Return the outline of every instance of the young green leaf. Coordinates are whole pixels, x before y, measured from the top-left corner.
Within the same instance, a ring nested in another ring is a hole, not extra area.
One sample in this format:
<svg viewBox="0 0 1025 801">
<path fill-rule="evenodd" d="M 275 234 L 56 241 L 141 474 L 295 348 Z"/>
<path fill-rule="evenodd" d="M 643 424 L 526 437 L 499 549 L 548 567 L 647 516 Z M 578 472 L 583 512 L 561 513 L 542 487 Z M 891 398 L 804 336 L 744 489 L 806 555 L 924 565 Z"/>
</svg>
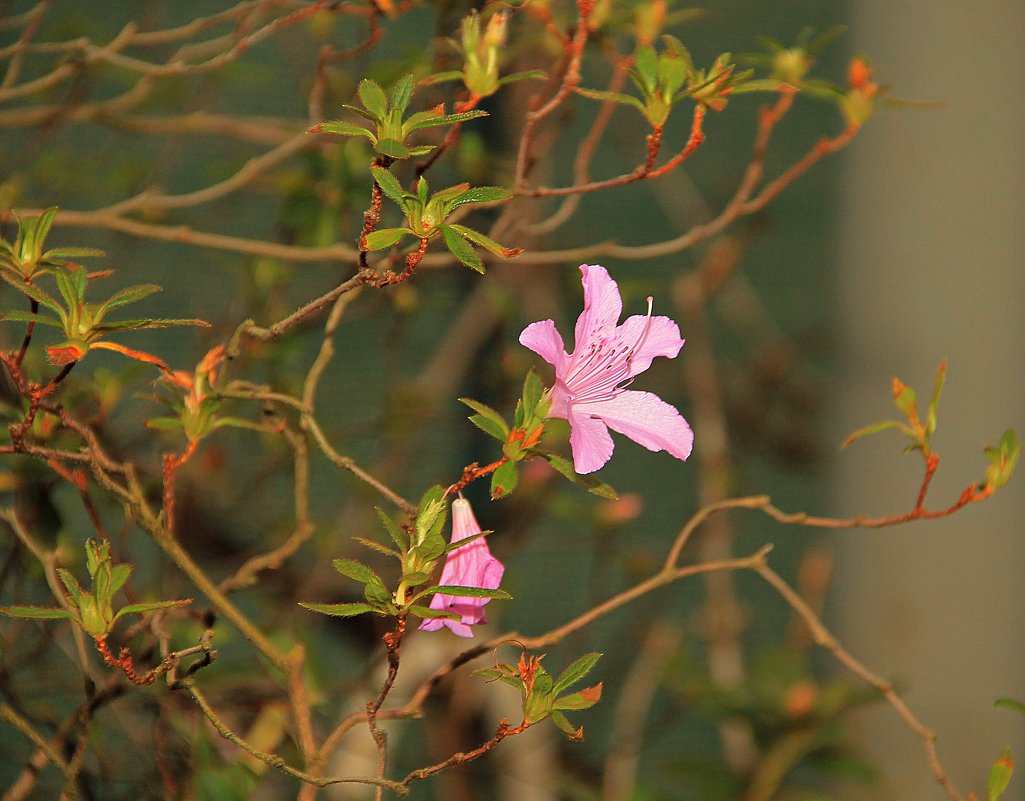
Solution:
<svg viewBox="0 0 1025 801">
<path fill-rule="evenodd" d="M 509 460 L 500 465 L 493 473 L 490 488 L 490 496 L 492 500 L 496 500 L 506 497 L 514 491 L 518 483 L 518 469 L 515 461 Z"/>
<path fill-rule="evenodd" d="M 36 619 L 76 619 L 76 615 L 67 610 L 55 608 L 49 608 L 26 606 L 9 606 L 7 607 L 0 607 L 0 614 L 12 617 Z"/>
<path fill-rule="evenodd" d="M 592 670 L 602 656 L 601 652 L 591 652 L 580 657 L 572 662 L 557 678 L 553 687 L 553 692 L 557 695 L 583 678 Z"/>
<path fill-rule="evenodd" d="M 482 274 L 485 272 L 484 263 L 462 236 L 449 225 L 441 225 L 440 227 L 446 247 L 462 264 Z"/>
<path fill-rule="evenodd" d="M 366 235 L 362 244 L 369 251 L 375 251 L 388 248 L 396 244 L 412 232 L 405 228 L 386 228 L 374 231 Z"/>
<path fill-rule="evenodd" d="M 334 604 L 300 602 L 299 605 L 312 611 L 331 616 L 342 617 L 350 617 L 370 612 L 377 614 L 384 614 L 381 610 L 367 603 L 332 603 Z"/>
<path fill-rule="evenodd" d="M 386 96 L 382 89 L 377 83 L 370 79 L 362 79 L 357 88 L 357 92 L 365 108 L 379 120 L 383 119 L 386 115 L 388 110 L 388 104 Z"/>
<path fill-rule="evenodd" d="M 589 475 L 578 474 L 569 460 L 550 452 L 538 449 L 532 449 L 531 452 L 541 456 L 558 472 L 574 483 L 584 488 L 589 492 L 600 497 L 612 500 L 618 499 L 618 494 L 616 490 L 606 483 Z"/>
</svg>

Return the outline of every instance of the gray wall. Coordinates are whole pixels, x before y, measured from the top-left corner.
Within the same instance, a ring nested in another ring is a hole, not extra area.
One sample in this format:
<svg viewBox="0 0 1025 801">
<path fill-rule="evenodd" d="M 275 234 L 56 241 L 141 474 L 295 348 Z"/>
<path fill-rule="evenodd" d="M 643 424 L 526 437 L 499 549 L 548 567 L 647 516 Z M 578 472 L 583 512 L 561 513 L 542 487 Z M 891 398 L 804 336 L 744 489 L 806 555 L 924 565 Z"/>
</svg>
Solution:
<svg viewBox="0 0 1025 801">
<path fill-rule="evenodd" d="M 937 363 L 949 356 L 950 368 L 935 446 L 944 458 L 930 495 L 937 508 L 954 500 L 966 485 L 984 475 L 983 444 L 994 444 L 1007 426 L 1025 430 L 1025 32 L 1025 5 L 1017 0 L 979 2 L 859 0 L 851 5 L 852 41 L 871 55 L 882 83 L 894 82 L 898 97 L 946 101 L 942 108 L 883 110 L 843 158 L 847 172 L 841 207 L 841 277 L 838 291 L 845 355 L 835 406 L 837 436 L 890 414 L 888 380 L 896 374 L 928 397 Z M 1025 760 L 1025 719 L 990 705 L 999 696 L 1025 697 L 1025 476 L 1021 475 L 1004 492 L 947 520 L 875 532 L 856 531 L 840 534 L 833 620 L 847 646 L 874 669 L 904 686 L 910 706 L 939 733 L 940 755 L 962 793 L 974 790 L 984 797 L 988 767 L 1001 748 L 1011 743 L 1019 760 Z M 917 455 L 902 456 L 900 436 L 892 431 L 855 444 L 834 461 L 835 514 L 884 514 L 912 507 L 921 472 Z M 882 798 L 924 799 L 945 797 L 926 769 L 922 747 L 888 708 L 879 708 L 860 718 L 862 741 L 889 774 Z M 1020 775 L 1007 797 L 1025 798 Z"/>
</svg>

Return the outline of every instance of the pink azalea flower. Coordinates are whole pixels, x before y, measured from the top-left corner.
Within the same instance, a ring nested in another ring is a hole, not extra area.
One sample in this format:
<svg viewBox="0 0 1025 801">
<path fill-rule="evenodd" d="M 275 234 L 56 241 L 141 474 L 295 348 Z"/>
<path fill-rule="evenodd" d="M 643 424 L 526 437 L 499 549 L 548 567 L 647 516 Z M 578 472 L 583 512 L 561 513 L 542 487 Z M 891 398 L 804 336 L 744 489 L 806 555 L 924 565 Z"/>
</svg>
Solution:
<svg viewBox="0 0 1025 801">
<path fill-rule="evenodd" d="M 476 587 L 486 589 L 498 589 L 504 570 L 502 563 L 491 554 L 485 538 L 481 537 L 448 553 L 439 582 L 440 585 Z M 487 622 L 482 608 L 491 599 L 455 596 L 436 592 L 429 605 L 431 609 L 459 614 L 460 620 L 441 618 L 425 619 L 418 628 L 425 630 L 436 630 L 445 625 L 454 633 L 462 637 L 474 637 L 470 625 Z M 479 534 L 482 530 L 475 517 L 469 502 L 460 497 L 452 503 L 452 535 L 451 540 L 453 544 L 472 536 Z"/>
<path fill-rule="evenodd" d="M 636 376 L 648 368 L 655 356 L 676 357 L 683 344 L 677 324 L 666 316 L 651 316 L 652 298 L 648 297 L 648 314 L 631 316 L 618 325 L 623 303 L 617 285 L 602 265 L 581 265 L 585 304 L 575 326 L 575 348 L 572 354 L 565 353 L 563 340 L 552 320 L 536 321 L 523 330 L 518 341 L 555 366 L 556 380 L 552 389 L 549 416 L 567 419 L 572 427 L 570 441 L 576 473 L 584 474 L 596 471 L 610 459 L 614 447 L 609 427 L 653 451 L 665 451 L 682 460 L 689 458 L 694 438 L 691 427 L 676 409 L 652 393 L 625 389 Z"/>
</svg>

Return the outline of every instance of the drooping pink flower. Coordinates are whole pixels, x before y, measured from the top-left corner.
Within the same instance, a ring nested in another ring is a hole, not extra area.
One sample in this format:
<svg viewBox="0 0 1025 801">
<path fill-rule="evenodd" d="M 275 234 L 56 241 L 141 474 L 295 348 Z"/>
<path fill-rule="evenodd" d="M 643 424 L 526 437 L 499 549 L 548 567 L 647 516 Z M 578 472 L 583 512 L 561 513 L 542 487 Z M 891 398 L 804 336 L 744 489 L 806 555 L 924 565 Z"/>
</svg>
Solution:
<svg viewBox="0 0 1025 801">
<path fill-rule="evenodd" d="M 610 459 L 614 446 L 608 427 L 653 451 L 665 451 L 684 461 L 693 449 L 693 430 L 676 409 L 652 393 L 625 389 L 636 376 L 648 368 L 655 356 L 675 357 L 684 343 L 676 323 L 666 316 L 651 316 L 653 298 L 648 298 L 648 315 L 635 315 L 618 324 L 623 305 L 617 284 L 602 265 L 581 265 L 585 306 L 575 325 L 575 351 L 566 354 L 563 340 L 551 319 L 532 323 L 520 334 L 519 342 L 535 352 L 555 367 L 556 381 L 552 389 L 549 416 L 567 419 L 572 427 L 570 440 L 575 470 L 582 475 L 596 471 Z"/>
<path fill-rule="evenodd" d="M 449 552 L 442 570 L 439 585 L 474 587 L 492 590 L 498 589 L 504 570 L 502 563 L 491 554 L 485 538 L 479 537 L 473 541 Z M 425 630 L 436 630 L 446 625 L 454 634 L 463 637 L 473 637 L 471 625 L 486 622 L 483 606 L 491 599 L 485 598 L 467 597 L 436 593 L 428 606 L 434 610 L 460 614 L 460 620 L 441 618 L 425 619 L 418 628 Z M 482 530 L 475 517 L 469 502 L 460 497 L 452 503 L 452 533 L 451 540 L 453 544 L 472 536 L 480 534 Z"/>
</svg>

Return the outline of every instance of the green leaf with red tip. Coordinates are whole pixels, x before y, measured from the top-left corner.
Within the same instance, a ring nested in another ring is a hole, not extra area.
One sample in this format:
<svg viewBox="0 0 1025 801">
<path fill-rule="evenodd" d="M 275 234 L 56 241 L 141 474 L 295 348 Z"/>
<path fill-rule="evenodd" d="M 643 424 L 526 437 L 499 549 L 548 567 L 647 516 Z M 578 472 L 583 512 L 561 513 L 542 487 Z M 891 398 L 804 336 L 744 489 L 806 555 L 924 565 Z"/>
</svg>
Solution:
<svg viewBox="0 0 1025 801">
<path fill-rule="evenodd" d="M 550 714 L 551 719 L 559 729 L 563 731 L 571 740 L 578 741 L 583 740 L 583 727 L 581 726 L 574 729 L 572 725 L 562 713 L 554 709 Z"/>
<path fill-rule="evenodd" d="M 360 136 L 369 139 L 372 143 L 376 144 L 377 138 L 375 134 L 366 128 L 356 124 L 339 120 L 335 121 L 327 122 L 314 126 L 307 131 L 311 133 L 327 133 L 348 136 Z"/>
<path fill-rule="evenodd" d="M 490 496 L 492 500 L 497 500 L 505 497 L 512 493 L 518 484 L 518 469 L 515 461 L 509 460 L 499 466 L 492 475 L 490 490 Z"/>
<path fill-rule="evenodd" d="M 478 231 L 456 223 L 452 223 L 448 226 L 467 239 L 484 248 L 495 255 L 505 258 L 511 258 L 520 254 L 524 251 L 519 248 L 508 248 L 503 246 L 494 240 Z"/>
<path fill-rule="evenodd" d="M 374 231 L 366 235 L 362 244 L 369 251 L 375 251 L 385 249 L 391 247 L 396 244 L 412 232 L 405 228 L 386 228 Z"/>
<path fill-rule="evenodd" d="M 601 698 L 603 684 L 600 683 L 592 687 L 573 693 L 562 696 L 556 699 L 553 706 L 554 710 L 580 710 L 587 709 L 595 705 Z"/>
<path fill-rule="evenodd" d="M 446 225 L 439 225 L 446 247 L 462 264 L 482 274 L 486 271 L 484 265 L 480 258 L 462 236 L 454 230 L 452 226 Z"/>
<path fill-rule="evenodd" d="M 987 785 L 987 801 L 998 801 L 1007 789 L 1013 773 L 1014 763 L 1010 746 L 1006 747 L 991 767 Z"/>
<path fill-rule="evenodd" d="M 914 433 L 911 428 L 905 424 L 898 421 L 889 420 L 868 425 L 850 434 L 841 444 L 841 448 L 844 448 L 851 444 L 858 439 L 891 428 L 896 428 L 909 437 L 914 437 Z"/>
</svg>

